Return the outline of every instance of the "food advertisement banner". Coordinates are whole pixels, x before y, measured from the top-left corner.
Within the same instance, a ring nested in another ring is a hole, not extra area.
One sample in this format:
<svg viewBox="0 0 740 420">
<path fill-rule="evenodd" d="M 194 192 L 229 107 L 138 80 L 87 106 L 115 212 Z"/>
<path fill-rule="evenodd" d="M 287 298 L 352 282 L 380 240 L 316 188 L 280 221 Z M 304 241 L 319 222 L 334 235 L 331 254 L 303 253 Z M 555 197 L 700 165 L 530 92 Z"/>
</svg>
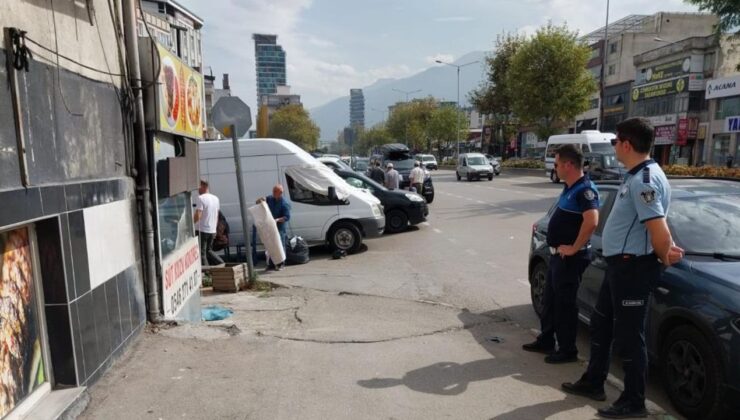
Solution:
<svg viewBox="0 0 740 420">
<path fill-rule="evenodd" d="M 39 326 L 31 246 L 27 227 L 0 233 L 0 418 L 4 417 L 25 398 L 47 380 L 44 367 L 41 345 L 41 332 Z"/>
<path fill-rule="evenodd" d="M 191 239 L 177 249 L 165 258 L 162 265 L 163 273 L 163 294 L 164 316 L 168 319 L 174 319 L 191 296 L 200 290 L 201 280 L 201 263 L 199 243 L 197 237 Z"/>
<path fill-rule="evenodd" d="M 159 130 L 191 138 L 200 139 L 203 134 L 203 76 L 187 66 L 175 55 L 163 46 L 156 44 L 160 60 L 160 69 L 158 82 L 157 105 L 158 116 L 157 121 Z"/>
</svg>

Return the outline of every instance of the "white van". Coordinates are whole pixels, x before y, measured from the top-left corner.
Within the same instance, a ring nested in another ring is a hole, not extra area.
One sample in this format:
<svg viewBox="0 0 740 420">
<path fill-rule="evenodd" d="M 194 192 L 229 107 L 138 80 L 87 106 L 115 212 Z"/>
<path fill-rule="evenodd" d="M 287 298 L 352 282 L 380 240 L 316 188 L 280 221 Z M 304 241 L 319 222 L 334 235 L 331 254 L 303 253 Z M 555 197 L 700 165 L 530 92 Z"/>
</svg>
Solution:
<svg viewBox="0 0 740 420">
<path fill-rule="evenodd" d="M 241 139 L 239 143 L 247 206 L 253 205 L 257 199 L 271 194 L 273 186 L 278 183 L 284 185 L 284 198 L 291 204 L 291 216 L 286 233 L 301 236 L 311 245 L 328 243 L 336 249 L 341 249 L 351 253 L 360 249 L 363 237 L 378 237 L 384 232 L 385 218 L 379 200 L 367 192 L 352 187 L 330 169 L 293 143 L 285 140 L 275 139 Z M 232 140 L 199 142 L 200 176 L 209 182 L 210 191 L 220 199 L 221 210 L 230 226 L 230 243 L 235 244 L 244 244 L 234 161 Z"/>
<path fill-rule="evenodd" d="M 580 147 L 583 153 L 596 152 L 602 152 L 613 153 L 614 149 L 610 141 L 616 137 L 614 133 L 603 133 L 597 130 L 585 130 L 580 133 L 574 134 L 553 135 L 548 139 L 545 157 L 546 177 L 547 175 L 554 184 L 560 181 L 554 168 L 555 156 L 555 152 L 558 147 L 565 144 L 573 144 Z"/>
</svg>

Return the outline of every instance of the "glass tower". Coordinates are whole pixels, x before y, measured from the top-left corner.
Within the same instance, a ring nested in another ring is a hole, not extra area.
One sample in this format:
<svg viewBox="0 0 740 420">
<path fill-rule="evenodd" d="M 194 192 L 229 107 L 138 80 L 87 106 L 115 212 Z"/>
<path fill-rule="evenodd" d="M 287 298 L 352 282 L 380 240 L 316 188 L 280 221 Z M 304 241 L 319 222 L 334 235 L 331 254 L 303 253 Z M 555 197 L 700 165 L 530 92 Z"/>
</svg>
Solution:
<svg viewBox="0 0 740 420">
<path fill-rule="evenodd" d="M 277 86 L 286 86 L 286 54 L 282 47 L 276 43 L 277 39 L 277 35 L 258 34 L 253 34 L 253 39 L 255 43 L 255 52 L 257 91 L 257 105 L 261 106 L 263 96 L 277 93 Z"/>
</svg>

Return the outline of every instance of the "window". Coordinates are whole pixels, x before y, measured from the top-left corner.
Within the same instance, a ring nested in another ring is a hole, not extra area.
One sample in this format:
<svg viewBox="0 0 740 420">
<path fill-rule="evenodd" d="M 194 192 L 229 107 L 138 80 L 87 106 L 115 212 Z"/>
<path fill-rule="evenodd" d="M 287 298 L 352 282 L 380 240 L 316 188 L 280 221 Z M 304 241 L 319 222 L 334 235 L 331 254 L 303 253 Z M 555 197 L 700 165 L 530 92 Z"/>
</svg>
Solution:
<svg viewBox="0 0 740 420">
<path fill-rule="evenodd" d="M 596 233 L 601 234 L 605 225 L 611 205 L 612 205 L 616 190 L 610 189 L 599 189 L 600 216 L 599 219 L 599 223 L 596 230 Z"/>
<path fill-rule="evenodd" d="M 287 181 L 289 194 L 291 201 L 298 203 L 302 203 L 316 205 L 333 205 L 328 196 L 320 194 L 310 190 L 296 181 L 291 176 L 286 175 L 286 179 Z"/>
<path fill-rule="evenodd" d="M 616 65 L 612 64 L 613 65 L 609 65 L 608 70 L 608 75 L 614 75 L 616 72 Z"/>
<path fill-rule="evenodd" d="M 714 64 L 715 54 L 713 53 L 709 53 L 704 55 L 703 70 L 705 73 L 709 73 L 713 72 L 714 68 Z"/>
<path fill-rule="evenodd" d="M 723 118 L 730 116 L 740 115 L 740 96 L 731 97 L 723 98 L 719 99 L 715 116 L 715 120 L 725 119 Z"/>
<path fill-rule="evenodd" d="M 609 52 L 610 54 L 614 54 L 618 52 L 618 41 L 616 41 L 614 42 L 609 44 Z"/>
<path fill-rule="evenodd" d="M 171 197 L 163 198 L 158 201 L 158 213 L 162 259 L 168 256 L 190 238 L 194 236 L 191 228 L 193 219 L 191 207 L 190 192 L 184 192 Z"/>
<path fill-rule="evenodd" d="M 607 103 L 610 105 L 616 105 L 623 104 L 624 102 L 624 93 L 621 93 L 607 97 Z"/>
<path fill-rule="evenodd" d="M 372 185 L 360 179 L 353 177 L 349 176 L 351 177 L 346 178 L 345 181 L 352 186 L 357 188 L 369 190 L 371 193 L 374 192 L 376 188 Z"/>
<path fill-rule="evenodd" d="M 591 99 L 589 103 L 589 109 L 595 109 L 599 107 L 599 99 L 597 98 L 595 99 Z"/>
<path fill-rule="evenodd" d="M 591 51 L 590 59 L 592 59 L 596 58 L 600 56 L 600 48 L 596 47 L 598 48 L 593 48 Z"/>
</svg>

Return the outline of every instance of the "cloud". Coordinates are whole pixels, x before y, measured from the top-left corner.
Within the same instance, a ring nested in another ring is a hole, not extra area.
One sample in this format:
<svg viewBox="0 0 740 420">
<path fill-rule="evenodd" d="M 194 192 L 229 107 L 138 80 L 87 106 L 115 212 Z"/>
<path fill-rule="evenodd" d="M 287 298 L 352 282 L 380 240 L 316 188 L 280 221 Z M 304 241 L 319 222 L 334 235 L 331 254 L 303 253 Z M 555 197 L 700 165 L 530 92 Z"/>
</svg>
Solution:
<svg viewBox="0 0 740 420">
<path fill-rule="evenodd" d="M 437 60 L 444 62 L 450 63 L 454 62 L 454 55 L 450 54 L 445 54 L 439 53 L 434 55 L 425 57 L 425 61 L 428 63 L 433 64 L 437 64 Z"/>
<path fill-rule="evenodd" d="M 452 16 L 448 17 L 439 17 L 434 19 L 435 22 L 466 22 L 474 20 L 472 17 L 466 16 Z"/>
</svg>

